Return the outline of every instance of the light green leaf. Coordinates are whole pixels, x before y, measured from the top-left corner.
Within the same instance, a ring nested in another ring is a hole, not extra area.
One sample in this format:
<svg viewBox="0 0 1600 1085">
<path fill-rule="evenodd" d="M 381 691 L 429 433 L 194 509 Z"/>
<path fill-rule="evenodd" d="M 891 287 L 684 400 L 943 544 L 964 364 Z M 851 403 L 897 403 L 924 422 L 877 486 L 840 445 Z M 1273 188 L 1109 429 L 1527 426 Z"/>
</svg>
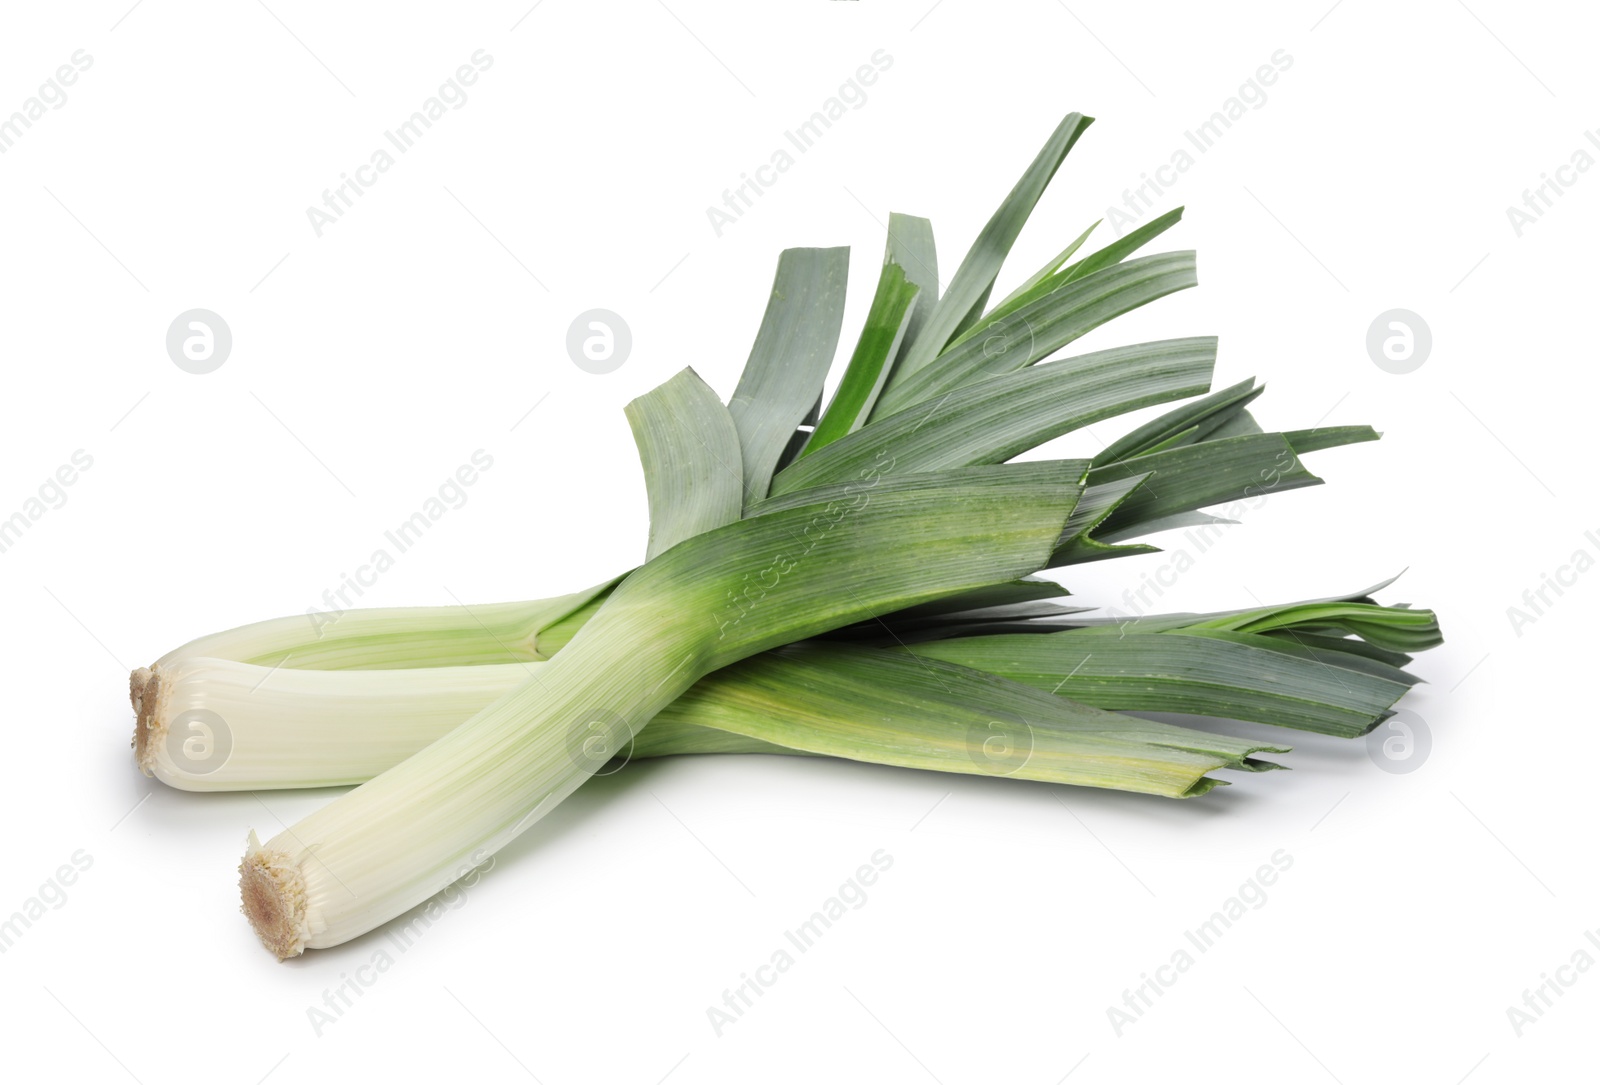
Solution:
<svg viewBox="0 0 1600 1085">
<path fill-rule="evenodd" d="M 1293 636 L 1308 632 L 1325 639 L 1353 634 L 1385 651 L 1403 653 L 1423 650 L 1442 644 L 1442 635 L 1434 612 L 1402 605 L 1378 605 L 1370 595 L 1392 583 L 1392 579 L 1366 591 L 1333 597 L 1204 614 L 1167 614 L 1128 619 L 1115 617 L 1082 620 L 1082 632 L 1121 635 L 1131 632 L 1162 632 L 1178 629 L 1191 631 L 1212 630 Z M 1355 641 L 1342 641 L 1336 646 L 1349 651 L 1360 651 Z M 1378 660 L 1384 656 L 1365 653 Z"/>
<path fill-rule="evenodd" d="M 1284 752 L 1284 748 L 1109 713 L 962 666 L 881 650 L 811 643 L 785 647 L 727 668 L 696 685 L 656 717 L 648 731 L 680 725 L 708 726 L 798 751 L 913 768 L 1103 787 L 1177 797 L 1197 795 L 1222 782 L 1204 776 L 1216 768 L 1258 770 L 1275 766 L 1252 757 L 1257 752 Z"/>
<path fill-rule="evenodd" d="M 1013 310 L 1021 304 L 1048 291 L 1048 287 L 1035 292 L 1035 288 L 1059 272 L 1066 263 L 1082 246 L 1103 220 L 1096 220 L 1061 251 L 1008 295 L 992 310 L 990 315 L 1000 315 Z"/>
<path fill-rule="evenodd" d="M 891 212 L 889 222 L 884 263 L 899 264 L 909 281 L 919 288 L 918 297 L 896 355 L 895 366 L 899 365 L 939 301 L 941 294 L 936 248 L 930 220 L 921 217 Z"/>
<path fill-rule="evenodd" d="M 644 470 L 650 514 L 650 530 L 647 559 L 690 537 L 739 519 L 743 506 L 743 478 L 738 434 L 728 409 L 692 369 L 685 369 L 659 387 L 629 403 L 625 409 Z"/>
</svg>

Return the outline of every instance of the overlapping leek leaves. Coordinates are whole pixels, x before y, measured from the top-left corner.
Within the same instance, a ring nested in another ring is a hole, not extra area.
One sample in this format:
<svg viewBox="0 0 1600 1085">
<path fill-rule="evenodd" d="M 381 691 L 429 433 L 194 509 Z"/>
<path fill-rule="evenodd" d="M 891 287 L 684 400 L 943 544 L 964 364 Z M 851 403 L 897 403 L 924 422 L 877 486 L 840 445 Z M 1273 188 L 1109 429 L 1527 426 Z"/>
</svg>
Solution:
<svg viewBox="0 0 1600 1085">
<path fill-rule="evenodd" d="M 1127 715 L 1138 710 L 1239 719 L 1349 737 L 1372 729 L 1415 681 L 1403 666 L 1440 638 L 1434 615 L 1357 595 L 1220 614 L 1097 618 L 1060 602 L 1066 590 L 1037 571 L 1154 550 L 1130 540 L 1175 526 L 1218 523 L 1209 509 L 1317 483 L 1300 456 L 1377 436 L 1362 426 L 1266 433 L 1247 410 L 1263 391 L 1248 380 L 1210 393 L 1217 341 L 1180 338 L 1052 358 L 1091 329 L 1196 282 L 1193 253 L 1135 254 L 1180 219 L 1175 210 L 1081 258 L 1092 226 L 991 309 L 985 305 L 1024 222 L 1089 120 L 1073 113 L 1063 121 L 942 287 L 929 221 L 895 213 L 867 319 L 825 411 L 823 389 L 839 338 L 848 270 L 845 249 L 786 250 L 743 376 L 727 405 L 688 369 L 627 408 L 647 480 L 651 527 L 644 565 L 609 582 L 557 599 L 476 607 L 349 611 L 325 628 L 286 618 L 197 639 L 133 675 L 138 763 L 172 785 L 197 790 L 363 784 L 246 856 L 240 872 L 247 916 L 280 957 L 352 938 L 419 902 L 529 826 L 602 766 L 684 752 L 762 752 L 830 756 L 909 767 L 1190 796 L 1215 787 L 1214 769 L 1260 770 L 1287 749 Z M 1085 460 L 1010 462 L 1047 441 L 1091 424 L 1159 404 L 1176 404 Z M 183 720 L 204 710 L 227 723 L 230 754 L 212 764 L 180 756 Z"/>
</svg>

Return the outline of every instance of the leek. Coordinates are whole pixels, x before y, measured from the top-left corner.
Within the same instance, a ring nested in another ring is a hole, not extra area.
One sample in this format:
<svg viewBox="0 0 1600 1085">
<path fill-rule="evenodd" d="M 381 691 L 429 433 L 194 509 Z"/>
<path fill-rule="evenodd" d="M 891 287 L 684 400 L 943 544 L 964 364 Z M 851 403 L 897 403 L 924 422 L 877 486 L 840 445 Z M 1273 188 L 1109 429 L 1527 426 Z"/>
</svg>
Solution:
<svg viewBox="0 0 1600 1085">
<path fill-rule="evenodd" d="M 1358 653 L 1405 641 L 1415 651 L 1439 643 L 1436 619 L 1428 612 L 1366 602 L 1369 593 L 1219 615 L 1171 615 L 1101 625 L 1097 619 L 1022 617 L 1009 624 L 1025 630 L 1065 621 L 1073 627 L 1060 631 L 964 635 L 883 650 L 812 641 L 707 676 L 655 718 L 621 755 L 628 760 L 702 752 L 817 753 L 909 768 L 946 770 L 1173 795 L 1198 794 L 1221 781 L 1160 779 L 1148 771 L 1130 778 L 1097 762 L 1097 750 L 1079 747 L 1070 760 L 1044 754 L 1046 742 L 1056 743 L 1088 726 L 1117 731 L 1122 745 L 1102 748 L 1098 761 L 1152 757 L 1137 744 L 1199 752 L 1217 737 L 1179 728 L 1141 731 L 1148 723 L 1093 710 L 1135 710 L 1233 718 L 1352 738 L 1365 734 L 1391 715 L 1393 706 L 1416 680 L 1401 668 L 1411 656 L 1390 651 L 1385 660 Z M 532 662 L 340 672 L 273 668 L 219 659 L 179 660 L 166 676 L 167 687 L 151 727 L 170 740 L 146 744 L 142 759 L 165 784 L 189 790 L 239 790 L 357 784 L 399 763 L 522 683 L 543 664 Z M 226 721 L 232 749 L 225 763 L 193 766 L 179 752 L 184 735 L 169 729 L 188 713 L 209 709 Z M 1013 722 L 1014 745 L 1034 752 L 1011 766 L 978 755 L 988 736 L 968 734 L 959 722 L 970 704 Z M 1322 648 L 1301 641 L 1310 630 L 1366 629 L 1371 638 Z M 1243 767 L 1243 759 L 1282 747 L 1228 748 L 1229 763 L 1215 763 L 1209 769 Z M 575 742 L 585 749 L 609 724 L 602 716 Z M 1017 683 L 1056 695 L 1054 701 L 1016 692 Z"/>
<path fill-rule="evenodd" d="M 839 502 L 798 506 L 725 525 L 674 546 L 627 578 L 565 648 L 531 678 L 416 755 L 327 805 L 263 845 L 253 838 L 240 870 L 244 910 L 265 945 L 280 957 L 342 943 L 391 919 L 452 883 L 461 873 L 517 836 L 593 774 L 599 753 L 610 754 L 703 675 L 751 655 L 889 610 L 1031 573 L 1042 567 L 1060 535 L 1079 480 L 1053 464 L 1021 464 L 1010 469 L 1010 479 L 928 487 L 881 481 L 841 527 Z M 587 733 L 596 712 L 613 721 L 594 757 L 573 757 L 567 746 L 572 735 Z M 752 597 L 747 586 L 753 576 L 762 589 Z"/>
<path fill-rule="evenodd" d="M 281 958 L 352 939 L 423 900 L 528 827 L 595 772 L 619 758 L 694 752 L 783 752 L 1190 797 L 1217 785 L 1213 769 L 1260 770 L 1283 748 L 1136 718 L 1133 709 L 1244 719 L 1348 737 L 1375 727 L 1410 686 L 1409 656 L 1440 641 L 1431 612 L 1378 605 L 1368 593 L 1236 612 L 1105 621 L 1054 602 L 1066 592 L 1032 573 L 1155 549 L 1129 540 L 1175 525 L 1218 522 L 1205 508 L 1318 483 L 1300 456 L 1377 436 L 1364 426 L 1267 433 L 1247 409 L 1261 393 L 1251 380 L 1210 393 L 1217 341 L 1190 337 L 1052 359 L 1055 353 L 1111 319 L 1196 284 L 1193 253 L 1134 254 L 1182 217 L 1178 209 L 1080 259 L 1088 230 L 993 308 L 985 307 L 1021 227 L 1090 119 L 1073 113 L 1062 121 L 983 230 L 941 295 L 930 223 L 895 214 L 869 315 L 827 411 L 821 405 L 843 313 L 848 261 L 844 249 L 786 250 L 745 370 L 727 407 L 688 369 L 627 408 L 646 476 L 652 524 L 643 566 L 559 599 L 474 607 L 349 611 L 309 629 L 304 618 L 259 623 L 192 641 L 132 675 L 138 764 L 174 786 L 203 790 L 361 782 L 359 786 L 264 845 L 253 837 L 239 872 L 245 911 L 265 945 Z M 1008 462 L 1056 436 L 1139 408 L 1185 400 L 1085 461 Z M 229 755 L 216 764 L 189 764 L 184 727 L 207 711 L 227 721 Z"/>
</svg>

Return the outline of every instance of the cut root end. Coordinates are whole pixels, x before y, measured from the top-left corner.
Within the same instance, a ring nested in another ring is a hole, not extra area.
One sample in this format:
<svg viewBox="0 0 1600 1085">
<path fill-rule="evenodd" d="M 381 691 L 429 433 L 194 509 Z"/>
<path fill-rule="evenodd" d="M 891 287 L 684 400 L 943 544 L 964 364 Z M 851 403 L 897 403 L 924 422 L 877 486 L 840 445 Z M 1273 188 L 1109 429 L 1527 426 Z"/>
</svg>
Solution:
<svg viewBox="0 0 1600 1085">
<path fill-rule="evenodd" d="M 308 934 L 305 881 L 298 867 L 287 854 L 261 847 L 252 832 L 249 850 L 240 865 L 240 886 L 243 911 L 263 945 L 281 960 L 298 955 L 304 951 Z"/>
<path fill-rule="evenodd" d="M 156 751 L 161 737 L 160 708 L 163 691 L 162 677 L 153 669 L 142 667 L 130 672 L 130 700 L 136 715 L 136 725 L 133 742 L 137 765 L 146 776 L 152 776 Z"/>
</svg>

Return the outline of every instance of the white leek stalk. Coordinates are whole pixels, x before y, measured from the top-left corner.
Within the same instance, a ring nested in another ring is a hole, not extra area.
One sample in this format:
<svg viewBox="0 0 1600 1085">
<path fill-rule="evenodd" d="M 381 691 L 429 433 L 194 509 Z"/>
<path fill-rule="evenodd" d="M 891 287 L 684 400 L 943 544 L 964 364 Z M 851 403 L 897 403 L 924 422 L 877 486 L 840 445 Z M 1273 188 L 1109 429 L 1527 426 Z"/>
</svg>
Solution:
<svg viewBox="0 0 1600 1085">
<path fill-rule="evenodd" d="M 542 600 L 455 607 L 367 608 L 336 612 L 317 612 L 262 621 L 197 638 L 163 655 L 153 666 L 133 671 L 135 687 L 149 680 L 152 673 L 180 658 L 201 657 L 300 669 L 400 668 L 546 659 L 569 640 L 572 633 L 594 610 L 615 579 L 583 591 Z"/>
</svg>

